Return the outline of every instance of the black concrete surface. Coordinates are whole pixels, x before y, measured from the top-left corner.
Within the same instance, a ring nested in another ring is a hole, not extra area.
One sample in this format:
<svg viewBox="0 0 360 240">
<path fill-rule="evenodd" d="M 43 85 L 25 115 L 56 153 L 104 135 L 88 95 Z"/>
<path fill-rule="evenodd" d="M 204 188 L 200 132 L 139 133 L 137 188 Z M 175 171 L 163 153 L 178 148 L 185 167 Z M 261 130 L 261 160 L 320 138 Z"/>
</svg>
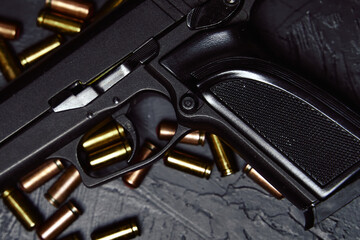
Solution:
<svg viewBox="0 0 360 240">
<path fill-rule="evenodd" d="M 60 236 L 64 236 L 73 232 L 79 232 L 84 239 L 89 239 L 90 234 L 97 228 L 130 217 L 138 217 L 142 235 L 137 239 L 275 239 L 360 239 L 360 198 L 354 201 L 310 230 L 305 231 L 296 216 L 296 209 L 285 199 L 280 201 L 270 196 L 241 172 L 222 178 L 215 167 L 209 180 L 201 179 L 166 167 L 160 160 L 152 168 L 149 174 L 140 188 L 133 190 L 126 187 L 119 178 L 96 188 L 89 189 L 82 185 L 71 195 L 71 199 L 80 205 L 83 212 L 79 219 Z M 36 27 L 36 16 L 46 1 L 16 0 L 3 0 L 0 4 L 0 16 L 19 20 L 23 25 L 23 33 L 19 39 L 10 43 L 15 51 L 19 52 L 41 39 L 52 34 L 49 31 Z M 296 30 L 296 36 L 306 36 L 306 30 L 315 31 L 312 24 L 304 24 L 313 19 L 326 19 L 330 27 L 338 23 L 340 28 L 347 28 L 342 23 L 345 17 L 341 12 L 331 17 L 317 8 L 312 10 L 310 1 L 283 1 L 269 0 L 266 6 L 273 12 L 277 9 L 290 9 L 289 13 L 298 14 L 296 18 L 284 18 L 286 27 L 280 28 L 279 35 L 274 34 L 274 38 L 283 36 L 288 31 L 302 27 L 304 31 Z M 155 130 L 158 123 L 163 119 L 174 119 L 172 107 L 165 99 L 148 95 L 136 101 L 133 116 L 138 132 L 160 145 L 165 143 L 157 140 Z M 26 231 L 4 205 L 0 200 L 0 239 L 36 239 L 36 233 Z M 55 179 L 28 195 L 46 218 L 54 213 L 55 208 L 48 203 L 43 195 Z M 358 28 L 354 28 L 357 34 L 350 41 L 354 48 L 351 57 L 353 64 L 360 64 L 360 55 L 358 51 L 360 44 L 360 15 L 357 10 L 352 19 Z M 324 63 L 329 71 L 339 68 L 350 75 L 354 87 L 360 84 L 358 69 L 355 65 L 353 70 L 345 69 L 345 64 L 337 64 L 335 69 L 325 58 Z M 209 147 L 190 147 L 182 145 L 181 147 L 207 158 L 211 158 Z M 342 3 L 354 6 L 359 10 L 359 1 L 341 1 Z M 312 1 L 324 6 L 338 1 Z M 7 84 L 0 75 L 0 88 Z M 349 55 L 345 52 L 341 52 L 344 60 Z M 105 0 L 98 0 L 96 5 L 100 6 Z M 238 158 L 238 164 L 243 164 L 242 160 Z M 300 56 L 305 51 L 299 51 Z M 331 41 L 329 38 L 322 41 Z"/>
</svg>

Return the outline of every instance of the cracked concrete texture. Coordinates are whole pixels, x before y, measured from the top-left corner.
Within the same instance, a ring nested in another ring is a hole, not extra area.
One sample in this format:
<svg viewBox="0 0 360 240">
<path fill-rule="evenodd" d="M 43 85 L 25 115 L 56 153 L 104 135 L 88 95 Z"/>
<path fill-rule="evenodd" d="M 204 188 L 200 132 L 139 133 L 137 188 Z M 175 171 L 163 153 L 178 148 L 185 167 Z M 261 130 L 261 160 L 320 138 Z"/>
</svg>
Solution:
<svg viewBox="0 0 360 240">
<path fill-rule="evenodd" d="M 360 26 L 359 24 L 360 14 L 358 10 L 360 6 L 359 1 L 353 0 L 339 1 L 329 0 L 319 1 L 299 0 L 290 2 L 279 0 L 273 0 L 269 1 L 258 1 L 256 7 L 259 17 L 255 11 L 252 23 L 262 39 L 267 39 L 263 42 L 276 54 L 286 59 L 288 67 L 297 69 L 302 73 L 309 73 L 309 76 L 312 81 L 326 87 L 342 100 L 346 100 L 348 105 L 352 105 L 358 112 L 359 108 L 358 105 L 360 98 L 360 67 L 359 49 L 360 39 Z"/>
<path fill-rule="evenodd" d="M 360 199 L 354 201 L 319 224 L 309 231 L 305 231 L 295 217 L 296 211 L 290 202 L 285 199 L 280 201 L 270 196 L 262 189 L 240 172 L 228 177 L 222 178 L 215 167 L 209 180 L 201 179 L 166 167 L 160 160 L 152 168 L 140 188 L 133 190 L 126 187 L 119 178 L 96 188 L 89 189 L 81 185 L 70 197 L 79 204 L 83 212 L 79 219 L 66 230 L 61 236 L 74 232 L 80 232 L 84 240 L 89 238 L 90 234 L 97 228 L 130 217 L 138 217 L 142 234 L 138 239 L 266 239 L 360 239 L 359 215 Z M 155 129 L 159 121 L 163 119 L 174 119 L 174 115 L 171 105 L 164 99 L 149 95 L 148 94 L 134 104 L 133 119 L 142 119 L 135 122 L 137 130 L 145 136 L 160 145 L 165 143 L 156 139 Z M 36 239 L 35 233 L 26 231 L 0 201 L 0 239 L 22 239 L 27 240 Z M 55 179 L 28 195 L 46 218 L 53 214 L 56 209 L 45 200 L 43 195 Z M 337 29 L 341 27 L 344 20 L 341 15 L 334 13 L 325 18 L 320 14 L 316 15 L 328 28 Z M 296 29 L 298 35 L 302 32 L 298 29 L 304 28 L 310 30 L 309 25 L 302 23 L 309 20 L 305 14 L 301 17 L 291 21 L 291 16 L 286 19 L 291 23 L 285 30 Z M 33 42 L 44 37 L 48 33 L 35 29 L 32 37 L 25 35 L 25 40 L 20 40 L 15 46 L 16 51 L 22 51 L 26 39 Z M 207 145 L 203 147 L 192 147 L 183 145 L 179 147 L 211 159 L 211 154 Z M 27 0 L 19 5 L 29 4 L 28 14 L 35 17 L 42 4 Z M 268 5 L 274 4 L 269 10 L 278 7 L 295 8 L 286 1 L 267 0 Z M 352 56 L 356 56 L 359 42 L 353 39 L 351 46 Z M 309 1 L 294 1 L 301 6 L 296 8 L 297 12 L 302 11 Z M 357 18 L 358 30 L 360 31 L 359 18 Z M 242 160 L 238 158 L 238 165 L 243 164 Z M 344 65 L 336 65 L 343 70 Z M 350 72 L 358 81 L 357 75 Z M 306 45 L 311 42 L 301 41 Z M 105 1 L 98 1 L 99 5 Z M 356 4 L 356 0 L 349 3 Z M 346 52 L 343 56 L 350 56 Z M 353 58 L 355 62 L 360 58 Z"/>
</svg>

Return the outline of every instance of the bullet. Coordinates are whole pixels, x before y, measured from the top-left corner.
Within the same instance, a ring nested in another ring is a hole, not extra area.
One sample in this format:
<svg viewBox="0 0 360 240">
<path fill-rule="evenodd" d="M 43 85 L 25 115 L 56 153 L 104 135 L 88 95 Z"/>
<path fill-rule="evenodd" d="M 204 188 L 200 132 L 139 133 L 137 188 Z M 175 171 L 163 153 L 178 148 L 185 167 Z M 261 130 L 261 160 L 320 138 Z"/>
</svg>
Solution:
<svg viewBox="0 0 360 240">
<path fill-rule="evenodd" d="M 19 184 L 20 188 L 25 192 L 29 193 L 33 191 L 37 188 L 42 185 L 56 175 L 61 172 L 64 168 L 64 166 L 60 159 L 50 159 L 38 167 L 21 178 Z"/>
<path fill-rule="evenodd" d="M 47 7 L 54 11 L 76 18 L 82 19 L 84 20 L 89 18 L 93 16 L 94 8 L 93 3 L 85 1 L 77 0 L 46 0 L 45 3 L 46 7 Z"/>
<path fill-rule="evenodd" d="M 45 197 L 53 206 L 58 207 L 63 203 L 74 190 L 78 187 L 81 182 L 81 178 L 79 173 L 76 168 L 72 165 L 73 166 L 68 167 L 64 173 L 60 177 L 49 189 L 45 195 Z"/>
<path fill-rule="evenodd" d="M 41 226 L 37 229 L 37 234 L 40 239 L 45 240 L 53 239 L 57 237 L 59 235 L 77 219 L 81 214 L 80 210 L 71 202 L 69 202 L 63 206 L 59 209 Z"/>
<path fill-rule="evenodd" d="M 8 189 L 10 190 L 5 190 L 2 194 L 3 201 L 4 203 L 11 211 L 26 229 L 30 231 L 39 225 L 41 221 L 41 216 L 40 214 L 30 201 L 23 193 L 16 189 Z"/>
<path fill-rule="evenodd" d="M 0 37 L 0 69 L 3 74 L 4 78 L 9 81 L 11 81 L 21 74 L 22 71 L 19 60 L 17 58 L 10 47 L 5 40 Z"/>
<path fill-rule="evenodd" d="M 253 168 L 248 164 L 244 167 L 243 172 L 251 179 L 258 184 L 265 190 L 273 196 L 278 199 L 282 199 L 283 197 L 283 195 L 275 188 L 264 178 Z"/>
<path fill-rule="evenodd" d="M 100 149 L 102 149 L 106 147 L 107 146 L 112 145 L 118 142 L 123 142 L 126 138 L 125 130 L 124 129 L 121 125 L 114 121 L 111 121 L 102 127 L 94 133 L 89 136 L 85 136 L 84 139 L 81 144 L 83 149 L 89 154 Z"/>
<path fill-rule="evenodd" d="M 135 238 L 135 237 L 140 235 L 140 231 L 136 220 L 134 219 L 130 219 L 121 222 L 104 231 L 99 232 L 95 232 L 91 234 L 91 239 L 94 240 L 114 240 L 131 239 Z"/>
<path fill-rule="evenodd" d="M 83 21 L 67 16 L 57 13 L 44 10 L 42 11 L 41 11 L 37 19 L 37 25 L 41 27 L 47 28 L 47 29 L 66 34 L 75 34 L 81 32 L 83 24 Z"/>
<path fill-rule="evenodd" d="M 4 20 L 0 20 L 0 37 L 2 37 L 9 40 L 14 40 L 18 38 L 20 34 L 20 27 L 18 24 Z"/>
<path fill-rule="evenodd" d="M 177 124 L 173 122 L 164 121 L 159 124 L 157 131 L 159 139 L 164 140 L 169 140 L 175 135 L 177 127 Z M 205 141 L 205 133 L 206 132 L 197 130 L 188 134 L 183 138 L 179 142 L 182 143 L 194 145 L 204 145 Z"/>
<path fill-rule="evenodd" d="M 25 50 L 18 55 L 20 62 L 23 67 L 27 67 L 31 64 L 38 60 L 52 51 L 57 48 L 64 42 L 64 38 L 60 35 L 58 34 L 53 36 L 49 37 L 33 46 Z"/>
<path fill-rule="evenodd" d="M 208 179 L 210 176 L 212 169 L 212 163 L 211 163 L 207 161 L 203 161 L 198 157 L 181 152 L 177 151 L 173 151 L 168 153 L 164 156 L 164 162 L 166 166 L 185 172 L 193 175 L 196 176 Z"/>
<path fill-rule="evenodd" d="M 95 169 L 110 165 L 117 162 L 128 159 L 131 155 L 131 151 L 132 151 L 131 147 L 128 143 L 127 141 L 123 142 L 120 142 L 93 153 L 89 155 L 89 163 L 92 168 Z"/>
<path fill-rule="evenodd" d="M 232 163 L 232 161 L 229 157 L 224 148 L 223 144 L 219 138 L 214 134 L 208 134 L 208 141 L 213 153 L 215 163 L 220 172 L 222 177 L 228 176 L 233 174 L 234 172 L 234 168 L 231 163 Z"/>
<path fill-rule="evenodd" d="M 131 188 L 135 188 L 139 187 L 142 182 L 149 171 L 151 167 L 152 166 L 148 166 L 138 170 L 131 172 L 128 173 L 123 176 L 122 179 L 127 186 Z M 152 155 L 156 149 L 155 145 L 148 141 L 147 140 L 142 148 L 138 156 L 134 159 L 133 159 L 132 163 L 136 163 L 145 160 Z"/>
</svg>

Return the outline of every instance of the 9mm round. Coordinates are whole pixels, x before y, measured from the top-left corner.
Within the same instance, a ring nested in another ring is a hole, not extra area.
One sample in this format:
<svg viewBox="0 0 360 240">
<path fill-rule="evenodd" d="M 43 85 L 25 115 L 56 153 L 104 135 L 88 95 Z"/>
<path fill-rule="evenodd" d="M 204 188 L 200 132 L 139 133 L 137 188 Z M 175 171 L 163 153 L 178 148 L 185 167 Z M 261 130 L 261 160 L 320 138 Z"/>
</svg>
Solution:
<svg viewBox="0 0 360 240">
<path fill-rule="evenodd" d="M 129 187 L 131 188 L 135 188 L 139 187 L 142 182 L 149 171 L 151 167 L 152 166 L 150 166 L 125 174 L 122 178 L 123 182 Z M 148 141 L 146 141 L 139 154 L 131 163 L 136 163 L 142 161 L 146 159 L 152 155 L 156 149 L 155 145 Z"/>
<path fill-rule="evenodd" d="M 228 176 L 233 174 L 235 171 L 233 161 L 229 156 L 225 150 L 225 147 L 220 139 L 217 135 L 213 134 L 208 134 L 207 138 L 210 146 L 213 153 L 215 163 L 220 172 L 222 177 Z"/>
<path fill-rule="evenodd" d="M 162 140 L 169 140 L 175 135 L 177 127 L 177 124 L 173 122 L 168 121 L 164 121 L 159 124 L 157 131 L 158 138 Z M 196 130 L 186 135 L 180 141 L 180 143 L 190 144 L 193 145 L 204 145 L 205 141 L 205 131 Z"/>
<path fill-rule="evenodd" d="M 50 159 L 35 169 L 24 176 L 20 179 L 19 184 L 20 188 L 25 192 L 29 193 L 33 191 L 59 173 L 64 169 L 64 165 L 60 159 Z"/>
<path fill-rule="evenodd" d="M 41 11 L 37 19 L 37 25 L 44 28 L 58 32 L 66 34 L 75 34 L 81 32 L 83 28 L 83 21 L 79 19 L 74 18 L 55 12 L 51 12 L 46 10 L 42 10 L 44 11 Z"/>
<path fill-rule="evenodd" d="M 37 234 L 39 238 L 43 240 L 47 240 L 54 239 L 59 235 L 68 227 L 81 215 L 81 211 L 79 209 L 74 203 L 70 202 L 69 202 L 63 206 L 56 211 L 44 224 L 37 229 Z"/>
<path fill-rule="evenodd" d="M 41 215 L 33 205 L 29 199 L 21 192 L 15 188 L 9 189 L 4 191 L 1 196 L 2 196 L 4 204 L 7 206 L 25 228 L 29 231 L 39 226 L 41 222 Z"/>
<path fill-rule="evenodd" d="M 0 37 L 0 69 L 3 74 L 4 78 L 9 81 L 11 81 L 18 77 L 21 74 L 22 70 L 20 63 L 14 52 L 13 52 L 11 48 L 5 40 Z"/>
<path fill-rule="evenodd" d="M 89 137 L 88 135 L 84 136 L 84 139 L 81 144 L 82 148 L 84 149 L 86 153 L 90 154 L 94 152 L 104 148 L 107 146 L 112 145 L 118 142 L 122 142 L 125 141 L 126 137 L 125 129 L 119 124 L 117 122 L 111 121 L 102 126 L 101 128 L 94 132 L 90 132 Z"/>
<path fill-rule="evenodd" d="M 182 152 L 178 151 L 172 151 L 167 153 L 164 157 L 164 164 L 169 167 L 188 173 L 198 177 L 209 179 L 210 176 L 212 171 L 213 164 L 207 161 L 202 160 L 198 157 Z"/>
<path fill-rule="evenodd" d="M 18 38 L 20 34 L 20 27 L 18 24 L 4 20 L 1 19 L 0 22 L 0 37 L 2 37 L 9 40 L 14 40 Z"/>
<path fill-rule="evenodd" d="M 110 228 L 107 228 L 104 230 L 93 232 L 91 235 L 91 239 L 94 240 L 115 240 L 130 239 L 134 238 L 139 235 L 140 235 L 140 232 L 136 219 L 132 218 L 121 222 L 116 224 Z"/>
<path fill-rule="evenodd" d="M 128 142 L 126 141 L 124 142 L 120 142 L 111 146 L 109 146 L 92 154 L 89 155 L 89 163 L 91 168 L 94 169 L 98 169 L 115 163 L 124 160 L 128 159 L 131 155 L 132 149 Z"/>
<path fill-rule="evenodd" d="M 29 66 L 33 63 L 49 53 L 63 44 L 65 40 L 64 39 L 60 34 L 56 34 L 58 35 L 51 36 L 25 50 L 18 55 L 21 65 L 25 68 Z"/>
<path fill-rule="evenodd" d="M 74 190 L 78 187 L 81 182 L 81 179 L 80 174 L 73 164 L 72 166 L 68 167 L 66 170 L 54 184 L 50 187 L 45 195 L 45 197 L 53 206 L 58 207 L 63 203 Z"/>
<path fill-rule="evenodd" d="M 75 0 L 46 0 L 45 3 L 46 7 L 50 8 L 51 10 L 59 12 L 69 16 L 85 20 L 93 16 L 94 11 L 94 7 L 93 3 L 85 1 L 79 0 L 73 1 Z"/>
</svg>

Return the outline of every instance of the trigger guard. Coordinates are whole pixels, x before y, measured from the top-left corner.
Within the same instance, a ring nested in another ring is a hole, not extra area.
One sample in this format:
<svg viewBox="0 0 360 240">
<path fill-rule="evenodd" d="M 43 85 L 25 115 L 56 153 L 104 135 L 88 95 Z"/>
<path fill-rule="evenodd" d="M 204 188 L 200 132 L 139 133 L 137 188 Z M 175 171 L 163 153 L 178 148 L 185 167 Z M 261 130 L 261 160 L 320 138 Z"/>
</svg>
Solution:
<svg viewBox="0 0 360 240">
<path fill-rule="evenodd" d="M 128 140 L 132 143 L 132 149 L 131 154 L 128 160 L 128 164 L 134 157 L 135 153 L 136 153 L 138 148 L 139 142 L 138 138 L 137 133 L 134 126 L 132 122 L 126 115 L 122 114 L 120 115 L 114 114 L 113 117 L 114 120 L 124 128 L 126 132 L 128 137 L 127 136 Z"/>
<path fill-rule="evenodd" d="M 80 171 L 79 171 L 82 178 L 84 184 L 89 187 L 93 187 L 117 177 L 119 177 L 125 174 L 139 169 L 147 166 L 158 160 L 165 155 L 167 151 L 173 147 L 176 143 L 180 141 L 181 138 L 192 131 L 191 128 L 186 127 L 179 124 L 177 130 L 175 134 L 169 142 L 158 152 L 151 157 L 143 161 L 137 163 L 133 165 L 128 166 L 117 171 L 104 176 L 96 177 L 89 175 L 81 168 L 82 164 L 74 163 L 76 167 L 79 167 Z M 124 115 L 120 115 L 115 118 L 117 122 L 124 124 L 131 124 L 126 126 L 134 129 L 130 120 Z M 74 152 L 69 143 L 70 148 L 66 152 L 70 153 Z M 60 156 L 64 156 L 61 153 Z M 137 142 L 136 145 L 137 147 Z"/>
<path fill-rule="evenodd" d="M 162 157 L 174 146 L 187 134 L 194 130 L 191 130 L 193 129 L 187 127 L 180 124 L 178 124 L 177 129 L 174 135 L 166 145 L 159 151 L 152 156 L 147 159 L 122 169 L 119 174 L 123 175 L 129 172 L 134 171 L 147 166 L 158 160 Z"/>
</svg>

